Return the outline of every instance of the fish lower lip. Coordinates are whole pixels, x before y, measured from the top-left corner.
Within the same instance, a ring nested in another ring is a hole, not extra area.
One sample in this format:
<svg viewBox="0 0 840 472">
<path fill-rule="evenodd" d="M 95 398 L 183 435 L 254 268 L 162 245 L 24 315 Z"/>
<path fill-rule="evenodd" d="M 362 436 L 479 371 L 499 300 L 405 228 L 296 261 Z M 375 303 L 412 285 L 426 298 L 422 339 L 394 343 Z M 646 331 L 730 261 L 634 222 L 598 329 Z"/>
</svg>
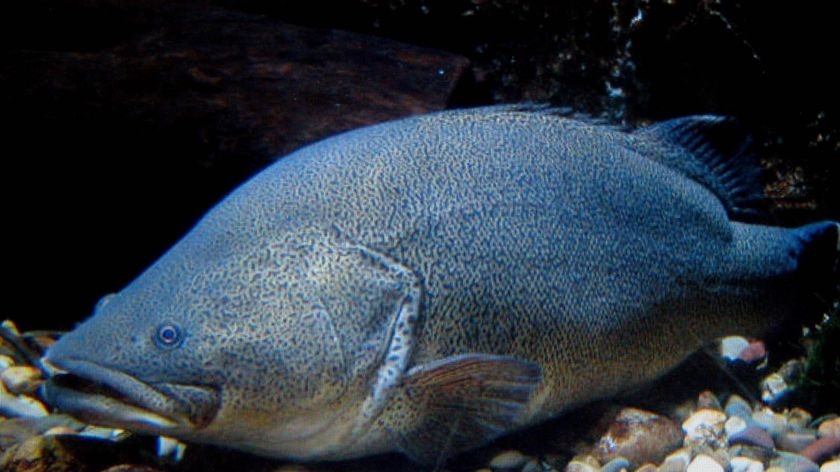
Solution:
<svg viewBox="0 0 840 472">
<path fill-rule="evenodd" d="M 64 371 L 53 376 L 44 384 L 44 395 L 49 403 L 67 413 L 89 423 L 160 434 L 177 429 L 197 429 L 206 424 L 217 409 L 218 396 L 216 391 L 206 387 L 180 386 L 173 384 L 162 384 L 169 392 L 163 393 L 157 385 L 150 385 L 126 373 L 91 362 L 73 359 L 63 359 L 59 362 L 49 359 L 52 364 Z M 192 405 L 168 393 L 180 388 L 189 388 L 193 396 L 198 392 L 204 395 L 207 401 L 202 405 Z"/>
</svg>

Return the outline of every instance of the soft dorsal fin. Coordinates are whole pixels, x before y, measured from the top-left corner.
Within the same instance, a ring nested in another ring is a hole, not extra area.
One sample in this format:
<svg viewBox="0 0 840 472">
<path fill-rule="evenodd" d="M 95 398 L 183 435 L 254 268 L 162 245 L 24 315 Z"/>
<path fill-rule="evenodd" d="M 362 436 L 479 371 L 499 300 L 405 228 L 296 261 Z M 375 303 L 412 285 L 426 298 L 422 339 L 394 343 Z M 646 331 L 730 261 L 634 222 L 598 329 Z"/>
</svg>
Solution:
<svg viewBox="0 0 840 472">
<path fill-rule="evenodd" d="M 761 166 L 753 151 L 752 139 L 733 118 L 710 115 L 697 115 L 663 121 L 635 131 L 633 135 L 667 144 L 665 150 L 651 153 L 650 157 L 688 176 L 704 185 L 720 199 L 732 219 L 754 219 L 761 214 L 766 200 L 763 195 Z"/>
</svg>

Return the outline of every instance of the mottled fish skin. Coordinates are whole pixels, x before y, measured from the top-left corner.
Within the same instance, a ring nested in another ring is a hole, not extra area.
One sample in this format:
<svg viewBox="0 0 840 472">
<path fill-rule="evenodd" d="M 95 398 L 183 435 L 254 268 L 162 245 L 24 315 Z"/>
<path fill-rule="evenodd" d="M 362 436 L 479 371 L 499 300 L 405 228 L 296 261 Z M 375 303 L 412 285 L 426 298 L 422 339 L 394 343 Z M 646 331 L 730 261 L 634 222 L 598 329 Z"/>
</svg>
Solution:
<svg viewBox="0 0 840 472">
<path fill-rule="evenodd" d="M 697 174 L 672 164 L 685 150 L 650 133 L 627 133 L 514 107 L 495 107 L 425 115 L 357 130 L 313 144 L 278 161 L 220 202 L 191 232 L 129 286 L 100 304 L 93 317 L 58 342 L 47 355 L 49 361 L 75 374 L 74 360 L 86 360 L 126 374 L 173 398 L 171 406 L 152 399 L 141 405 L 179 423 L 163 427 L 158 419 L 128 422 L 132 429 L 224 445 L 271 456 L 304 459 L 339 459 L 397 450 L 423 461 L 436 460 L 581 404 L 658 377 L 709 340 L 731 333 L 757 334 L 792 314 L 808 293 L 805 257 L 819 248 L 826 260 L 835 258 L 838 225 L 828 221 L 793 230 L 732 221 L 730 211 Z M 76 416 L 123 427 L 127 421 L 53 382 L 46 395 Z"/>
</svg>

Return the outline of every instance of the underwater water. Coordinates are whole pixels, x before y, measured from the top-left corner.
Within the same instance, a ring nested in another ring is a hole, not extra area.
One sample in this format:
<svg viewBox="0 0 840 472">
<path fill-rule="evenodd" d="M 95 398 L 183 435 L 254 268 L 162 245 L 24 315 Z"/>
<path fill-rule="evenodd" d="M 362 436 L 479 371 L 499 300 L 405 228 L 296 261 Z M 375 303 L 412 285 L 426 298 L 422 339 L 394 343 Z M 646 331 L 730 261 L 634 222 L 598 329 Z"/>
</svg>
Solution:
<svg viewBox="0 0 840 472">
<path fill-rule="evenodd" d="M 265 2 L 201 2 L 170 5 L 142 2 L 35 4 L 13 7 L 7 21 L 2 104 L 19 118 L 9 134 L 13 144 L 25 144 L 22 180 L 5 189 L 14 247 L 6 269 L 15 281 L 8 291 L 1 357 L 0 470 L 25 470 L 33 460 L 65 470 L 438 470 L 636 470 L 648 464 L 670 470 L 745 470 L 776 467 L 786 470 L 836 470 L 840 443 L 836 416 L 840 409 L 836 268 L 815 281 L 809 305 L 760 339 L 730 338 L 722 349 L 711 341 L 656 381 L 630 382 L 621 391 L 460 454 L 430 453 L 424 465 L 396 453 L 343 461 L 287 463 L 197 441 L 162 442 L 154 436 L 94 427 L 62 414 L 47 402 L 41 384 L 51 369 L 39 359 L 60 334 L 89 316 L 101 295 L 122 290 L 179 239 L 222 196 L 280 156 L 341 131 L 419 113 L 497 103 L 551 103 L 556 113 L 627 132 L 670 117 L 694 114 L 732 115 L 752 131 L 765 180 L 761 213 L 748 219 L 786 228 L 838 217 L 838 95 L 824 58 L 833 39 L 820 9 L 804 11 L 734 2 L 486 2 L 318 2 L 294 9 Z M 667 322 L 637 338 L 695 345 L 697 334 Z M 613 383 L 599 364 L 579 366 L 574 382 Z M 499 328 L 498 346 L 544 342 L 539 329 L 521 329 L 513 342 Z M 181 345 L 180 326 L 154 323 L 163 344 Z M 436 444 L 456 426 L 413 437 L 413 444 Z M 267 351 L 290 343 L 261 337 L 255 348 Z M 106 338 L 91 338 L 93 351 L 106 352 Z M 482 375 L 514 375 L 502 364 Z M 776 26 L 781 19 L 791 33 L 780 40 Z M 625 340 L 630 364 L 639 346 Z M 307 329 L 320 330 L 326 322 L 317 317 Z M 98 390 L 67 381 L 62 387 Z M 661 363 L 664 355 L 643 357 Z M 828 266 L 830 253 L 818 256 Z"/>
</svg>

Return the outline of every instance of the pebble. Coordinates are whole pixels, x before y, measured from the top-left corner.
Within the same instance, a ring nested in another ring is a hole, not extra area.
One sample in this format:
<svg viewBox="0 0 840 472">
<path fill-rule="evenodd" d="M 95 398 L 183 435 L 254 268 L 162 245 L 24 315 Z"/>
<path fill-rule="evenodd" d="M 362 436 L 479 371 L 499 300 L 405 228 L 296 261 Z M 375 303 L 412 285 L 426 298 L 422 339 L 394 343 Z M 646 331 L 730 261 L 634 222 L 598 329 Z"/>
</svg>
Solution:
<svg viewBox="0 0 840 472">
<path fill-rule="evenodd" d="M 831 435 L 827 436 L 824 436 L 814 441 L 806 447 L 802 449 L 799 453 L 812 461 L 817 462 L 829 458 L 835 454 L 840 453 L 840 437 Z"/>
<path fill-rule="evenodd" d="M 787 472 L 819 472 L 819 466 L 815 463 L 802 455 L 780 451 L 775 458 L 771 459 L 770 463 L 771 467 L 778 467 Z"/>
<path fill-rule="evenodd" d="M 809 425 L 813 419 L 812 415 L 808 412 L 801 408 L 796 407 L 791 409 L 787 416 L 788 418 L 788 423 L 792 426 L 800 430 L 809 429 Z"/>
<path fill-rule="evenodd" d="M 748 425 L 746 420 L 737 416 L 733 416 L 728 418 L 724 424 L 724 432 L 729 436 L 734 435 L 746 429 Z"/>
<path fill-rule="evenodd" d="M 54 437 L 34 436 L 7 449 L 0 457 L 0 470 L 8 472 L 32 472 L 37 471 L 66 472 L 86 470 L 85 465 L 81 463 L 63 446 Z"/>
<path fill-rule="evenodd" d="M 731 459 L 730 462 L 731 472 L 764 472 L 764 466 L 762 462 L 746 457 L 739 456 Z"/>
<path fill-rule="evenodd" d="M 40 417 L 47 416 L 48 412 L 45 406 L 40 402 L 33 398 L 22 395 L 13 395 L 7 392 L 4 388 L 0 388 L 0 414 L 12 417 Z"/>
<path fill-rule="evenodd" d="M 712 409 L 699 409 L 682 423 L 682 429 L 690 439 L 703 439 L 708 437 L 709 435 L 717 437 L 722 433 L 724 424 L 727 419 L 725 414 L 720 411 Z"/>
<path fill-rule="evenodd" d="M 840 472 L 840 458 L 835 460 L 829 461 L 822 464 L 820 468 L 820 472 Z"/>
<path fill-rule="evenodd" d="M 753 420 L 763 429 L 769 433 L 773 438 L 777 438 L 787 430 L 787 419 L 784 415 L 776 413 L 771 409 L 767 407 L 764 407 L 754 412 L 752 416 Z"/>
<path fill-rule="evenodd" d="M 699 394 L 697 404 L 698 408 L 703 409 L 707 408 L 709 409 L 722 410 L 721 405 L 716 395 L 712 391 L 706 390 Z"/>
<path fill-rule="evenodd" d="M 630 469 L 631 466 L 629 461 L 622 457 L 618 457 L 611 460 L 604 465 L 600 470 L 600 472 L 619 472 L 631 470 Z"/>
<path fill-rule="evenodd" d="M 724 468 L 710 456 L 703 454 L 698 454 L 687 467 L 686 472 L 724 472 Z"/>
<path fill-rule="evenodd" d="M 502 469 L 506 470 L 511 469 L 516 469 L 522 467 L 529 458 L 517 450 L 508 450 L 500 453 L 493 457 L 489 464 L 492 469 Z"/>
<path fill-rule="evenodd" d="M 15 360 L 11 357 L 6 355 L 0 354 L 0 370 L 2 370 L 15 365 Z"/>
<path fill-rule="evenodd" d="M 821 422 L 818 428 L 818 432 L 819 436 L 834 436 L 840 438 L 840 417 L 836 417 L 834 418 L 828 419 Z"/>
<path fill-rule="evenodd" d="M 43 380 L 41 373 L 38 369 L 30 366 L 11 366 L 0 372 L 0 379 L 6 387 L 9 392 L 15 394 L 29 394 L 36 390 Z"/>
<path fill-rule="evenodd" d="M 730 361 L 733 361 L 739 358 L 741 353 L 745 350 L 749 348 L 749 342 L 746 338 L 739 336 L 727 336 L 720 340 L 720 350 L 721 356 Z"/>
<path fill-rule="evenodd" d="M 776 402 L 788 393 L 789 393 L 791 389 L 786 380 L 779 373 L 773 373 L 762 379 L 760 386 L 762 399 L 765 403 L 772 404 Z"/>
<path fill-rule="evenodd" d="M 804 449 L 816 440 L 816 431 L 795 431 L 791 430 L 782 434 L 777 442 L 779 449 L 790 452 L 800 453 Z"/>
<path fill-rule="evenodd" d="M 592 454 L 602 463 L 621 457 L 633 464 L 641 464 L 647 462 L 660 462 L 664 457 L 682 444 L 683 434 L 679 427 L 669 418 L 644 410 L 632 408 L 624 408 L 619 413 L 593 449 Z"/>
<path fill-rule="evenodd" d="M 531 459 L 522 467 L 521 472 L 543 472 L 543 466 L 541 462 L 536 459 Z"/>
<path fill-rule="evenodd" d="M 598 468 L 588 463 L 577 460 L 571 460 L 564 470 L 567 472 L 599 472 Z"/>
<path fill-rule="evenodd" d="M 745 425 L 745 428 L 732 434 L 728 435 L 728 442 L 730 445 L 737 444 L 743 444 L 761 447 L 768 449 L 772 449 L 775 447 L 775 443 L 771 435 L 761 428 L 756 425 Z"/>
<path fill-rule="evenodd" d="M 56 426 L 49 429 L 42 434 L 45 436 L 59 435 L 66 434 L 76 434 L 77 432 L 76 430 L 70 427 L 66 426 Z"/>
<path fill-rule="evenodd" d="M 691 460 L 691 456 L 689 450 L 682 448 L 666 457 L 659 469 L 660 472 L 684 472 Z"/>
<path fill-rule="evenodd" d="M 748 421 L 752 421 L 752 417 L 753 413 L 752 408 L 747 401 L 746 401 L 741 397 L 733 393 L 727 400 L 724 410 L 728 416 L 736 416 Z"/>
<path fill-rule="evenodd" d="M 160 469 L 149 466 L 144 465 L 126 464 L 120 464 L 107 468 L 101 472 L 164 472 Z M 286 469 L 281 468 L 274 471 L 275 472 L 280 472 Z M 305 471 L 307 469 L 301 469 Z"/>
</svg>

